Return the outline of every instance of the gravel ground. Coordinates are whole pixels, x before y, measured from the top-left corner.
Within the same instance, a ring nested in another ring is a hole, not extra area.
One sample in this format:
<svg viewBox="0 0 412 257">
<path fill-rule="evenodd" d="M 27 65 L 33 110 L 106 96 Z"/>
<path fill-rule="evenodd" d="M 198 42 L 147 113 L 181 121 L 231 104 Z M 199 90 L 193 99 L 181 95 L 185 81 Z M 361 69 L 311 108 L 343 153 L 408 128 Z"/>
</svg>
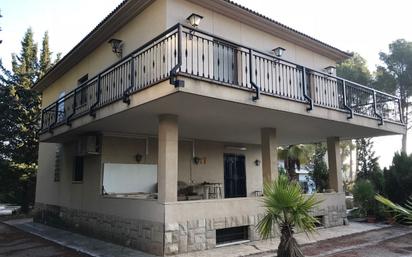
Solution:
<svg viewBox="0 0 412 257">
<path fill-rule="evenodd" d="M 353 235 L 345 236 L 338 238 L 326 240 L 311 244 L 302 246 L 303 253 L 307 257 L 412 257 L 412 228 L 401 226 L 396 226 L 392 227 L 367 232 Z M 265 253 L 254 255 L 250 255 L 247 257 L 267 257 L 276 256 L 274 252 L 270 253 Z"/>
<path fill-rule="evenodd" d="M 89 255 L 85 255 L 78 252 L 59 245 L 52 242 L 30 234 L 17 229 L 4 223 L 0 223 L 0 257 L 11 257 L 86 257 Z"/>
</svg>

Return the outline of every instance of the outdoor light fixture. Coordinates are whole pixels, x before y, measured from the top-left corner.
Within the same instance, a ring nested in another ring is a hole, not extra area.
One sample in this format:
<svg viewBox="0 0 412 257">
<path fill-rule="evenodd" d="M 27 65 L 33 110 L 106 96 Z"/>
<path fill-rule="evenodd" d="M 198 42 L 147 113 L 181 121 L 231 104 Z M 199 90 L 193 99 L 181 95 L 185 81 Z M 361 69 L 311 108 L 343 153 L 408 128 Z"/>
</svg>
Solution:
<svg viewBox="0 0 412 257">
<path fill-rule="evenodd" d="M 197 14 L 193 13 L 191 15 L 187 17 L 186 21 L 194 28 L 193 31 L 192 29 L 189 33 L 189 39 L 193 39 L 193 36 L 195 33 L 194 29 L 199 26 L 201 21 L 203 18 L 203 17 Z"/>
<path fill-rule="evenodd" d="M 193 28 L 197 28 L 200 24 L 200 23 L 203 18 L 203 17 L 197 14 L 193 13 L 191 15 L 187 17 L 187 21 Z"/>
<path fill-rule="evenodd" d="M 260 166 L 261 162 L 259 159 L 256 159 L 254 162 L 256 166 Z"/>
<path fill-rule="evenodd" d="M 327 72 L 327 73 L 331 75 L 335 73 L 336 69 L 337 68 L 333 66 L 329 66 L 323 69 Z"/>
<path fill-rule="evenodd" d="M 108 43 L 111 44 L 112 50 L 112 52 L 116 54 L 117 56 L 122 57 L 123 45 L 123 44 L 122 40 L 117 39 L 113 38 L 109 40 Z"/>
<path fill-rule="evenodd" d="M 273 53 L 274 51 L 275 56 L 279 58 L 282 57 L 283 54 L 286 49 L 281 47 L 278 47 L 272 50 Z"/>
<path fill-rule="evenodd" d="M 193 160 L 193 161 L 197 166 L 200 162 L 202 160 L 198 157 L 194 157 Z"/>
<path fill-rule="evenodd" d="M 246 147 L 242 146 L 235 146 L 227 145 L 229 146 L 225 146 L 225 149 L 231 150 L 246 151 L 247 149 Z"/>
<path fill-rule="evenodd" d="M 141 154 L 136 154 L 135 158 L 137 163 L 140 163 L 142 161 L 143 155 Z"/>
</svg>

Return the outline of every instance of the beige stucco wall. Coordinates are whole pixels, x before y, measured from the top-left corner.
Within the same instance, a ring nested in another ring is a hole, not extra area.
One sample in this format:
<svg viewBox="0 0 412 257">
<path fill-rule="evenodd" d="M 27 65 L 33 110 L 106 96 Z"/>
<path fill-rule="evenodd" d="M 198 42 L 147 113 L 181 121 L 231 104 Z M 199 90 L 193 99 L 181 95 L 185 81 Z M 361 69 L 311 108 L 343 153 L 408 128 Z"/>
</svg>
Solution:
<svg viewBox="0 0 412 257">
<path fill-rule="evenodd" d="M 224 153 L 233 153 L 240 154 L 245 156 L 247 184 L 247 195 L 252 196 L 254 191 L 262 191 L 262 177 L 261 166 L 256 166 L 254 162 L 256 159 L 261 160 L 261 155 L 260 146 L 256 145 L 246 145 L 247 151 L 241 151 L 225 149 L 225 145 L 232 145 L 228 143 L 198 140 L 194 140 L 194 150 L 196 157 L 202 158 L 206 158 L 206 163 L 195 164 L 192 160 L 193 150 L 193 140 L 187 139 L 181 139 L 179 142 L 178 167 L 178 180 L 190 184 L 196 184 L 205 182 L 224 183 Z M 146 138 L 137 136 L 137 138 L 130 137 L 106 136 L 103 141 L 102 163 L 123 163 L 132 164 L 136 163 L 135 156 L 138 153 L 144 155 L 140 164 L 157 164 L 158 149 L 157 151 L 157 137 L 148 137 L 149 141 L 148 146 L 148 155 L 145 154 L 146 150 Z"/>
<path fill-rule="evenodd" d="M 301 64 L 319 70 L 330 65 L 335 65 L 334 61 L 328 58 L 296 45 L 292 42 L 286 41 L 242 23 L 228 18 L 222 15 L 183 0 L 157 0 L 117 32 L 109 38 L 119 38 L 124 41 L 123 56 L 128 54 L 163 31 L 179 22 L 186 23 L 187 16 L 194 12 L 205 16 L 200 25 L 200 29 L 247 46 L 249 46 L 268 53 L 277 46 L 281 46 L 287 49 L 284 59 Z M 92 77 L 102 70 L 118 60 L 118 57 L 112 53 L 110 45 L 104 42 L 68 72 L 43 91 L 43 99 L 42 106 L 45 107 L 55 101 L 62 92 L 66 93 L 74 89 L 77 85 L 77 80 L 86 74 Z"/>
<path fill-rule="evenodd" d="M 84 177 L 81 183 L 72 182 L 72 177 L 74 158 L 76 154 L 76 142 L 69 142 L 64 144 L 60 176 L 61 178 L 59 182 L 54 182 L 54 164 L 55 160 L 53 152 L 56 147 L 54 144 L 41 143 L 41 152 L 39 166 L 39 174 L 37 180 L 36 202 L 61 206 L 74 209 L 118 216 L 124 218 L 138 219 L 159 222 L 163 222 L 164 218 L 164 207 L 154 200 L 128 199 L 122 198 L 116 199 L 102 196 L 101 191 L 101 175 L 102 163 L 106 162 L 123 163 L 131 163 L 136 153 L 135 146 L 139 147 L 139 141 L 119 139 L 115 143 L 109 138 L 103 139 L 102 151 L 102 155 L 89 155 L 84 158 Z M 116 153 L 118 149 L 124 149 L 123 151 Z M 154 162 L 155 157 L 147 162 Z"/>
<path fill-rule="evenodd" d="M 165 206 L 165 223 L 181 222 L 186 220 L 209 219 L 232 216 L 254 215 L 264 213 L 264 209 L 262 206 L 262 197 L 252 197 L 250 198 L 238 198 L 219 200 L 187 201 L 171 203 L 167 203 Z M 314 211 L 315 215 L 319 215 L 318 210 L 327 210 L 333 207 L 339 206 L 340 207 L 345 206 L 345 193 L 322 193 L 320 194 L 316 194 L 316 199 L 320 202 Z M 325 211 L 322 215 L 326 215 Z"/>
<path fill-rule="evenodd" d="M 49 143 L 44 143 L 40 142 L 39 145 L 39 150 L 38 169 L 36 183 L 36 201 L 46 202 L 47 203 L 57 205 L 59 204 L 59 183 L 54 182 L 55 162 L 57 148 L 59 144 Z"/>
<path fill-rule="evenodd" d="M 42 107 L 46 107 L 53 102 L 56 101 L 61 92 L 65 92 L 67 93 L 76 87 L 78 79 L 87 74 L 91 78 L 107 67 L 109 66 L 119 59 L 111 50 L 111 46 L 107 43 L 103 43 L 87 56 L 68 72 L 43 91 L 42 97 Z M 166 29 L 165 18 L 165 10 L 167 0 L 158 0 L 156 1 L 128 23 L 120 30 L 110 37 L 120 39 L 124 42 L 123 51 L 123 56 L 125 56 L 162 32 Z"/>
<path fill-rule="evenodd" d="M 61 165 L 60 182 L 54 182 L 54 168 L 56 148 L 57 144 L 41 143 L 41 152 L 37 185 L 36 202 L 63 206 L 69 208 L 121 216 L 121 217 L 147 219 L 154 221 L 163 221 L 163 206 L 154 200 L 146 200 L 105 197 L 101 195 L 103 163 L 117 163 L 132 164 L 136 163 L 135 157 L 138 153 L 144 155 L 141 164 L 157 164 L 157 138 L 148 136 L 148 152 L 146 156 L 146 137 L 104 136 L 102 142 L 102 155 L 87 155 L 84 160 L 84 179 L 82 183 L 72 182 L 72 177 L 74 158 L 76 154 L 76 142 L 69 142 L 64 144 Z M 256 166 L 254 162 L 257 159 L 261 160 L 261 153 L 259 145 L 246 145 L 247 151 L 228 150 L 224 148 L 227 143 L 195 140 L 195 153 L 197 157 L 206 158 L 206 164 L 194 164 L 192 160 L 193 140 L 179 140 L 179 168 L 178 179 L 189 184 L 206 182 L 224 183 L 224 153 L 237 153 L 245 156 L 247 184 L 247 195 L 252 197 L 255 190 L 262 191 L 262 177 L 261 166 Z"/>
<path fill-rule="evenodd" d="M 331 59 L 299 46 L 291 42 L 286 41 L 245 24 L 234 20 L 212 11 L 184 0 L 167 0 L 167 13 L 166 22 L 167 28 L 177 23 L 186 23 L 186 18 L 192 13 L 196 13 L 204 17 L 200 24 L 199 29 L 206 31 L 210 33 L 235 42 L 239 44 L 257 49 L 264 52 L 270 53 L 272 49 L 280 46 L 286 49 L 285 55 L 281 58 L 318 70 L 322 70 L 326 67 L 332 65 L 336 65 L 336 62 Z"/>
<path fill-rule="evenodd" d="M 194 143 L 194 150 L 196 157 L 207 160 L 196 165 L 192 160 L 192 149 L 193 141 L 184 141 L 179 144 L 179 180 L 190 184 L 191 182 L 195 184 L 206 182 L 217 183 L 224 183 L 224 153 L 233 153 L 245 156 L 246 176 L 246 181 L 247 195 L 250 196 L 254 195 L 254 191 L 262 191 L 262 173 L 261 166 L 256 166 L 254 162 L 256 159 L 261 160 L 261 155 L 260 146 L 256 145 L 245 145 L 248 150 L 245 151 L 225 149 L 225 145 L 234 145 L 229 143 L 195 140 Z"/>
</svg>

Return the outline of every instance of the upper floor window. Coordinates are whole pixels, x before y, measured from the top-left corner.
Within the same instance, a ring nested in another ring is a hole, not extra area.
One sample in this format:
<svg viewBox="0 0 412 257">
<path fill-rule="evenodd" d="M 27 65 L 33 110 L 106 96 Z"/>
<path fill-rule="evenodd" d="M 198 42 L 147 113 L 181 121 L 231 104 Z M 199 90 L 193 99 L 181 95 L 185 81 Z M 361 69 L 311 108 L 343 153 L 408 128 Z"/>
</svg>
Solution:
<svg viewBox="0 0 412 257">
<path fill-rule="evenodd" d="M 63 90 L 59 95 L 58 99 L 59 99 L 57 103 L 57 121 L 60 122 L 64 120 L 65 116 L 65 110 L 64 99 L 65 93 Z"/>
<path fill-rule="evenodd" d="M 85 105 L 87 102 L 87 87 L 84 86 L 80 91 L 78 99 L 78 102 L 79 106 Z M 84 83 L 88 81 L 88 74 L 87 74 L 83 76 L 78 80 L 78 87 L 82 86 Z"/>
</svg>

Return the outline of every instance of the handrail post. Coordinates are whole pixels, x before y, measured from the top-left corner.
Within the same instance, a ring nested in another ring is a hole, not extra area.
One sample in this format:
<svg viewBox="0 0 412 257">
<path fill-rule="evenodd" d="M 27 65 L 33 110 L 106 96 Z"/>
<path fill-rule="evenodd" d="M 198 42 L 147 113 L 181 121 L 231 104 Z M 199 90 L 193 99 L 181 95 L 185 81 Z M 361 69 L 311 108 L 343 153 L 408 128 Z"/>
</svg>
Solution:
<svg viewBox="0 0 412 257">
<path fill-rule="evenodd" d="M 380 126 L 384 124 L 383 118 L 384 117 L 377 112 L 377 107 L 376 92 L 377 91 L 373 90 L 373 96 L 374 106 L 373 104 L 374 108 L 374 112 L 376 116 L 380 119 L 380 121 L 378 125 Z"/>
<path fill-rule="evenodd" d="M 398 102 L 399 114 L 399 120 L 403 125 L 404 121 L 404 120 L 402 108 L 401 98 L 397 98 Z"/>
<path fill-rule="evenodd" d="M 307 91 L 309 83 L 307 82 L 306 75 L 306 68 L 303 66 L 301 66 L 302 70 L 302 81 L 303 93 L 304 97 L 309 103 L 309 107 L 307 107 L 307 111 L 309 111 L 313 110 L 313 99 L 308 95 L 308 91 Z"/>
<path fill-rule="evenodd" d="M 135 59 L 132 55 L 130 62 L 131 67 L 130 68 L 130 83 L 129 87 L 127 87 L 123 93 L 123 102 L 127 104 L 128 105 L 130 105 L 130 92 L 134 86 L 135 76 L 134 78 L 135 74 L 134 59 Z"/>
<path fill-rule="evenodd" d="M 44 127 L 44 110 L 42 110 L 41 113 L 41 118 L 40 131 L 39 129 L 40 132 L 43 131 Z"/>
<path fill-rule="evenodd" d="M 55 103 L 54 112 L 55 114 L 54 121 L 53 123 L 49 125 L 48 130 L 51 133 L 53 133 L 53 126 L 55 126 L 57 124 L 58 120 L 58 112 L 59 100 Z"/>
<path fill-rule="evenodd" d="M 179 23 L 178 27 L 177 38 L 177 62 L 176 66 L 174 66 L 170 72 L 170 76 L 169 83 L 173 85 L 177 88 L 178 87 L 184 87 L 184 81 L 182 80 L 177 80 L 177 75 L 178 71 L 180 71 L 182 63 L 182 43 L 183 37 L 182 24 Z"/>
<path fill-rule="evenodd" d="M 66 119 L 66 125 L 70 126 L 71 128 L 71 121 L 70 121 L 71 119 L 75 114 L 77 106 L 76 98 L 77 88 L 75 88 L 75 90 L 73 92 L 73 99 L 72 112 Z"/>
<path fill-rule="evenodd" d="M 343 92 L 343 105 L 345 109 L 349 111 L 349 117 L 348 115 L 347 119 L 352 119 L 353 117 L 353 112 L 352 108 L 350 108 L 347 104 L 347 100 L 346 85 L 346 81 L 344 80 L 342 80 Z"/>
<path fill-rule="evenodd" d="M 255 88 L 256 92 L 255 96 L 252 97 L 253 102 L 254 101 L 257 101 L 260 97 L 260 89 L 253 81 L 253 75 L 252 62 L 253 54 L 252 49 L 249 49 L 249 74 L 250 82 L 251 86 Z"/>
<path fill-rule="evenodd" d="M 101 85 L 100 80 L 101 82 L 101 75 L 99 74 L 97 78 L 97 90 L 96 101 L 90 108 L 89 112 L 90 116 L 92 116 L 94 119 L 96 116 L 96 111 L 94 110 L 96 106 L 100 103 L 100 97 Z"/>
</svg>

